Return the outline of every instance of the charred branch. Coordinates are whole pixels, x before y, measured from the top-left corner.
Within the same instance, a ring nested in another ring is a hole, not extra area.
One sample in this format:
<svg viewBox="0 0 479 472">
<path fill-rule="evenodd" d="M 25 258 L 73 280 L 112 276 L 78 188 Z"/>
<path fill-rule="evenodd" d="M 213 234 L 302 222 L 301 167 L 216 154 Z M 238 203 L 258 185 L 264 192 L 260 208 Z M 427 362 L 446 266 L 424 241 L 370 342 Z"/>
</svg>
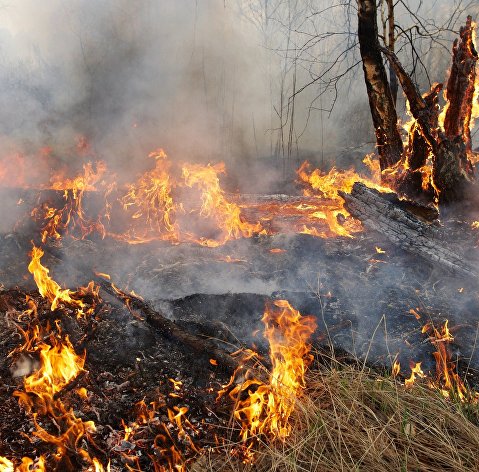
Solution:
<svg viewBox="0 0 479 472">
<path fill-rule="evenodd" d="M 213 359 L 227 372 L 231 374 L 240 366 L 239 362 L 226 351 L 218 347 L 212 340 L 203 338 L 189 333 L 185 331 L 159 311 L 152 308 L 147 302 L 132 294 L 126 293 L 117 288 L 114 289 L 111 284 L 97 277 L 96 282 L 101 288 L 110 295 L 121 299 L 129 309 L 133 315 L 142 319 L 157 330 L 164 337 L 185 346 L 194 352 L 208 359 Z"/>
</svg>

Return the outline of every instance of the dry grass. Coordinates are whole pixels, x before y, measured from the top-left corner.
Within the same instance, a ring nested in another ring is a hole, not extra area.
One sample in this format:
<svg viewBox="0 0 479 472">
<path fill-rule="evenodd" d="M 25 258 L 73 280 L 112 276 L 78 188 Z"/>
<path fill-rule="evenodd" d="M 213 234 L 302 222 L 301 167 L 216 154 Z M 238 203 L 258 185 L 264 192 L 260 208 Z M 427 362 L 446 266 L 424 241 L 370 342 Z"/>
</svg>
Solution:
<svg viewBox="0 0 479 472">
<path fill-rule="evenodd" d="M 261 444 L 257 447 L 256 460 L 253 465 L 244 465 L 233 456 L 234 446 L 201 457 L 190 469 L 197 472 L 266 471 L 290 472 L 321 471 L 357 471 L 378 472 L 409 471 L 433 472 L 448 470 L 456 472 L 479 470 L 479 422 L 478 407 L 474 405 L 463 405 L 443 398 L 439 393 L 419 384 L 408 390 L 392 380 L 367 371 L 344 366 L 337 365 L 327 371 L 314 371 L 309 374 L 307 393 L 299 401 L 293 419 L 293 433 L 285 443 Z"/>
</svg>

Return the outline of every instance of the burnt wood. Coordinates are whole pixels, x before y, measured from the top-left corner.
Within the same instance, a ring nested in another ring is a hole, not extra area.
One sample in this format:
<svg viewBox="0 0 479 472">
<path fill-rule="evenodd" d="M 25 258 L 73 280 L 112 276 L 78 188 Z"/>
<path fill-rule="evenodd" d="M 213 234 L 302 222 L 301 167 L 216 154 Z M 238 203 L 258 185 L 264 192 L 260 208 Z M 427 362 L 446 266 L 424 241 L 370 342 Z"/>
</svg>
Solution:
<svg viewBox="0 0 479 472">
<path fill-rule="evenodd" d="M 446 204 L 463 200 L 475 193 L 472 167 L 467 156 L 466 145 L 462 135 L 450 138 L 438 131 L 433 125 L 435 121 L 431 116 L 434 110 L 419 93 L 411 79 L 404 69 L 397 56 L 385 48 L 381 48 L 382 52 L 388 57 L 395 70 L 410 106 L 410 110 L 417 123 L 418 127 L 425 142 L 431 148 L 433 159 L 433 166 L 432 173 L 434 184 L 437 190 L 439 203 Z"/>
<path fill-rule="evenodd" d="M 472 18 L 468 15 L 466 25 L 460 29 L 460 39 L 454 41 L 452 54 L 453 56 L 452 64 L 446 90 L 446 98 L 448 102 L 444 123 L 445 134 L 449 139 L 453 139 L 459 136 L 463 138 L 468 154 L 472 149 L 470 127 L 471 115 L 475 85 L 476 69 L 476 63 L 478 59 L 477 51 L 475 50 L 472 38 L 473 33 Z"/>
<path fill-rule="evenodd" d="M 110 295 L 118 298 L 122 300 L 133 315 L 143 320 L 157 330 L 164 337 L 187 347 L 198 354 L 217 361 L 220 367 L 226 372 L 232 374 L 240 365 L 239 360 L 233 357 L 226 351 L 218 347 L 212 340 L 194 335 L 187 332 L 159 311 L 152 308 L 149 303 L 132 294 L 124 292 L 118 288 L 114 289 L 110 283 L 97 277 L 95 281 L 102 289 Z"/>
<path fill-rule="evenodd" d="M 469 278 L 477 279 L 479 274 L 476 269 L 467 263 L 464 255 L 460 253 L 446 242 L 444 233 L 439 227 L 425 223 L 407 211 L 398 206 L 391 195 L 383 194 L 360 183 L 355 183 L 350 194 L 339 191 L 340 196 L 345 200 L 345 207 L 352 215 L 360 220 L 367 229 L 381 233 L 394 244 L 409 252 L 420 256 L 434 265 L 439 266 L 449 272 Z"/>
</svg>

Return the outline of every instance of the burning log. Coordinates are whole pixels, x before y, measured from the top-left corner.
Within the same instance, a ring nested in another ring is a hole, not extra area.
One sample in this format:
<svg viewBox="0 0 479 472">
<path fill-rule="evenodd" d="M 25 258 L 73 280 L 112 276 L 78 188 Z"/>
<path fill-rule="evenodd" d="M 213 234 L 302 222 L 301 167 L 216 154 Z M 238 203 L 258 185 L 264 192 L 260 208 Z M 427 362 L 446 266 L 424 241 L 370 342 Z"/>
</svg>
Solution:
<svg viewBox="0 0 479 472">
<path fill-rule="evenodd" d="M 477 279 L 479 275 L 476 269 L 466 262 L 464 255 L 460 254 L 448 245 L 440 228 L 425 223 L 406 210 L 400 208 L 397 203 L 397 197 L 393 194 L 383 194 L 360 183 L 356 183 L 350 194 L 338 192 L 345 201 L 345 207 L 352 215 L 360 220 L 364 226 L 371 230 L 376 231 L 387 237 L 392 243 L 407 251 L 420 256 L 434 265 L 440 266 L 450 272 L 469 278 Z"/>
<path fill-rule="evenodd" d="M 425 142 L 430 149 L 433 157 L 433 164 L 432 173 L 434 185 L 439 195 L 439 203 L 450 203 L 456 201 L 464 200 L 473 183 L 472 166 L 467 156 L 466 147 L 462 135 L 450 138 L 435 129 L 434 108 L 434 96 L 438 91 L 438 86 L 434 87 L 429 95 L 425 98 L 421 97 L 411 79 L 395 55 L 383 47 L 382 52 L 388 57 L 395 70 L 409 103 L 411 112 L 416 121 L 421 134 Z"/>
</svg>

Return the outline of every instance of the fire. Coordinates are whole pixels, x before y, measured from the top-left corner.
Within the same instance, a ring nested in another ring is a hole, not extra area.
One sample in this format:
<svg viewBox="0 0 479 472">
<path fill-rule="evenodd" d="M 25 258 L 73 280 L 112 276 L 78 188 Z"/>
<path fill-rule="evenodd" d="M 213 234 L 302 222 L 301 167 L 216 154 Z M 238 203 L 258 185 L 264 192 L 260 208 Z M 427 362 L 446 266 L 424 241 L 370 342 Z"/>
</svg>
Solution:
<svg viewBox="0 0 479 472">
<path fill-rule="evenodd" d="M 290 435 L 291 429 L 289 418 L 294 410 L 296 401 L 305 387 L 305 372 L 308 365 L 312 360 L 308 340 L 316 328 L 316 324 L 314 318 L 310 316 L 304 317 L 285 300 L 278 300 L 267 305 L 262 321 L 265 326 L 264 336 L 269 340 L 272 368 L 267 384 L 255 378 L 250 378 L 239 384 L 230 392 L 230 396 L 236 403 L 234 415 L 241 425 L 240 435 L 242 440 L 248 442 L 257 435 L 264 434 L 273 439 L 277 438 L 283 440 Z M 250 441 L 248 448 L 252 445 Z M 247 376 L 251 375 L 250 371 Z"/>
<path fill-rule="evenodd" d="M 93 296 L 93 299 L 98 299 L 98 293 L 99 287 L 95 287 L 92 281 L 86 288 L 81 288 L 76 293 L 68 289 L 62 289 L 59 284 L 52 279 L 49 274 L 49 269 L 41 264 L 41 259 L 44 254 L 43 250 L 33 245 L 31 256 L 31 261 L 28 266 L 28 270 L 33 276 L 39 291 L 41 295 L 51 303 L 51 312 L 58 308 L 60 303 L 67 305 L 77 310 L 78 316 L 83 316 L 89 314 L 93 311 L 93 307 L 88 307 L 82 298 L 88 294 Z"/>
<path fill-rule="evenodd" d="M 98 459 L 94 458 L 93 461 L 94 471 L 97 472 L 110 472 L 111 468 L 110 467 L 110 462 L 108 462 L 106 469 L 103 466 Z"/>
<path fill-rule="evenodd" d="M 129 237 L 133 240 L 147 240 L 152 237 L 176 242 L 179 238 L 179 231 L 178 224 L 174 221 L 176 212 L 180 209 L 173 201 L 172 192 L 174 186 L 170 174 L 170 164 L 167 159 L 167 155 L 162 148 L 149 154 L 150 157 L 155 159 L 155 168 L 142 174 L 135 184 L 129 184 L 127 194 L 120 199 L 125 211 L 133 209 L 132 220 L 139 220 L 142 224 L 135 223 L 130 231 Z"/>
<path fill-rule="evenodd" d="M 16 468 L 11 461 L 4 457 L 0 457 L 0 472 L 46 472 L 45 464 L 45 460 L 42 455 L 38 460 L 33 460 L 27 457 L 23 458 L 21 463 Z"/>
<path fill-rule="evenodd" d="M 470 115 L 468 120 L 465 124 L 463 131 L 463 138 L 468 150 L 469 157 L 474 164 L 477 159 L 470 151 L 470 138 L 468 135 L 468 130 L 470 130 L 474 127 L 475 121 L 479 116 L 479 75 L 476 69 L 473 69 L 472 73 L 474 77 L 474 83 L 472 92 L 472 99 L 469 111 Z M 471 30 L 472 34 L 470 38 L 468 38 L 468 48 L 473 49 L 477 51 L 477 25 L 475 22 L 471 22 Z M 447 88 L 445 88 L 443 93 L 446 103 L 439 116 L 439 125 L 442 130 L 444 130 L 444 123 L 448 111 L 449 105 L 447 94 Z"/>
<path fill-rule="evenodd" d="M 191 436 L 197 434 L 198 430 L 194 426 L 186 417 L 188 406 L 175 406 L 167 409 L 168 422 L 159 419 L 158 408 L 166 407 L 166 403 L 160 398 L 160 402 L 152 402 L 147 405 L 143 400 L 135 404 L 137 420 L 128 424 L 122 421 L 124 432 L 123 440 L 134 444 L 136 435 L 140 433 L 139 445 L 141 441 L 141 432 L 146 427 L 150 430 L 156 432 L 153 448 L 158 457 L 169 464 L 167 468 L 156 463 L 154 456 L 150 456 L 153 461 L 155 470 L 164 471 L 168 470 L 182 472 L 186 471 L 185 459 L 177 445 L 177 440 L 187 446 L 187 450 L 197 454 L 201 450 L 195 445 Z M 122 453 L 125 461 L 135 467 L 127 466 L 127 470 L 132 471 L 140 470 L 137 456 L 129 451 Z M 181 382 L 173 381 L 174 388 L 181 386 Z"/>
<path fill-rule="evenodd" d="M 393 378 L 397 377 L 399 375 L 400 371 L 400 365 L 399 361 L 395 360 L 393 364 L 392 370 L 392 374 Z"/>
<path fill-rule="evenodd" d="M 404 381 L 406 387 L 411 387 L 414 383 L 416 379 L 416 376 L 420 378 L 425 378 L 426 376 L 422 370 L 421 367 L 421 362 L 416 363 L 412 362 L 410 366 L 411 370 L 411 374 L 409 378 Z"/>
<path fill-rule="evenodd" d="M 14 465 L 11 461 L 4 457 L 0 456 L 0 472 L 14 472 Z"/>
<path fill-rule="evenodd" d="M 410 387 L 415 383 L 416 377 L 427 379 L 427 385 L 431 388 L 440 392 L 444 397 L 448 398 L 452 397 L 462 402 L 466 401 L 476 403 L 479 401 L 479 395 L 467 389 L 463 382 L 455 370 L 455 365 L 451 358 L 451 354 L 449 348 L 449 344 L 455 340 L 448 326 L 448 319 L 440 329 L 436 328 L 432 322 L 426 323 L 421 330 L 423 334 L 428 334 L 430 341 L 436 350 L 433 354 L 436 364 L 436 373 L 434 378 L 424 373 L 421 368 L 421 362 L 415 363 L 411 361 L 411 374 L 410 378 L 405 380 L 405 386 Z M 420 317 L 415 310 L 409 310 L 415 315 L 418 320 Z"/>
<path fill-rule="evenodd" d="M 322 173 L 319 169 L 309 170 L 309 164 L 306 160 L 298 170 L 297 173 L 301 181 L 309 186 L 303 190 L 305 195 L 318 197 L 318 203 L 314 211 L 309 213 L 311 219 L 318 218 L 323 219 L 326 221 L 331 232 L 336 235 L 352 237 L 352 233 L 360 231 L 361 227 L 359 223 L 354 220 L 350 224 L 346 224 L 350 215 L 344 207 L 344 202 L 338 193 L 339 189 L 349 194 L 355 182 L 361 182 L 372 188 L 376 189 L 383 192 L 391 192 L 390 189 L 381 184 L 381 174 L 378 165 L 369 154 L 363 161 L 370 169 L 372 174 L 372 178 L 367 178 L 359 174 L 353 169 L 342 171 L 333 168 L 327 173 Z M 319 236 L 320 233 L 310 228 L 305 227 L 302 232 Z M 345 222 L 342 224 L 338 223 L 338 218 L 342 215 Z"/>
<path fill-rule="evenodd" d="M 61 390 L 82 371 L 84 364 L 85 356 L 78 356 L 75 352 L 73 347 L 68 337 L 62 340 L 54 336 L 50 336 L 51 344 L 46 343 L 38 340 L 35 350 L 39 353 L 41 366 L 39 370 L 24 379 L 24 385 L 25 392 L 32 393 L 43 401 L 46 406 L 52 400 L 53 396 Z M 24 405 L 30 408 L 32 406 L 31 401 L 28 395 L 18 392 L 18 395 Z"/>
<path fill-rule="evenodd" d="M 66 178 L 60 173 L 53 175 L 50 180 L 50 188 L 54 190 L 61 190 L 65 191 L 72 190 L 73 198 L 77 199 L 84 191 L 96 191 L 96 186 L 103 177 L 107 169 L 105 162 L 101 161 L 96 161 L 94 166 L 91 161 L 83 165 L 83 173 L 72 179 Z"/>
<path fill-rule="evenodd" d="M 224 164 L 209 165 L 183 164 L 181 178 L 177 177 L 164 150 L 160 149 L 150 154 L 155 160 L 155 167 L 141 175 L 135 183 L 128 186 L 127 192 L 120 200 L 123 210 L 128 214 L 131 221 L 129 229 L 123 234 L 107 233 L 112 236 L 134 244 L 157 240 L 165 240 L 173 243 L 186 242 L 194 242 L 210 247 L 217 247 L 232 239 L 251 236 L 262 231 L 261 223 L 250 223 L 244 220 L 240 206 L 228 200 L 220 184 L 218 175 L 225 172 Z"/>
<path fill-rule="evenodd" d="M 210 165 L 205 166 L 192 164 L 183 164 L 182 173 L 186 187 L 196 186 L 201 192 L 201 208 L 199 213 L 202 217 L 211 218 L 215 221 L 221 234 L 217 239 L 205 238 L 201 238 L 198 242 L 203 245 L 210 247 L 215 247 L 223 244 L 230 239 L 237 239 L 241 237 L 251 237 L 253 234 L 262 232 L 262 226 L 258 223 L 254 224 L 244 221 L 241 215 L 241 208 L 234 203 L 228 201 L 222 188 L 221 188 L 218 175 L 225 172 L 225 167 L 223 163 L 212 166 Z"/>
<path fill-rule="evenodd" d="M 469 126 L 471 130 L 474 126 L 475 119 L 479 117 L 479 75 L 476 70 L 472 103 L 471 116 Z M 472 44 L 474 48 L 477 52 L 477 24 L 474 22 L 472 22 Z"/>
<path fill-rule="evenodd" d="M 56 323 L 57 333 L 52 332 L 47 336 L 38 326 L 24 333 L 28 336 L 21 350 L 38 353 L 40 360 L 40 368 L 25 378 L 23 391 L 15 391 L 14 395 L 19 398 L 19 402 L 28 413 L 32 413 L 35 429 L 32 434 L 43 441 L 55 445 L 57 450 L 55 458 L 60 459 L 66 455 L 69 450 L 73 450 L 91 462 L 88 452 L 84 450 L 78 445 L 81 438 L 95 431 L 95 424 L 91 421 L 84 421 L 76 417 L 72 410 L 68 410 L 58 397 L 59 393 L 74 379 L 82 372 L 85 360 L 85 355 L 77 355 L 68 336 L 63 336 L 58 322 Z M 58 435 L 50 433 L 38 420 L 39 415 L 50 418 L 58 429 Z M 34 470 L 44 470 L 39 468 Z"/>
<path fill-rule="evenodd" d="M 431 343 L 435 346 L 436 350 L 433 354 L 436 362 L 436 377 L 432 386 L 440 390 L 443 395 L 447 397 L 451 395 L 462 401 L 466 400 L 467 390 L 463 382 L 455 371 L 455 366 L 451 359 L 451 355 L 448 346 L 454 339 L 448 328 L 448 321 L 447 319 L 441 329 L 437 329 L 433 324 L 426 324 L 422 331 L 430 335 Z"/>
<path fill-rule="evenodd" d="M 100 217 L 96 219 L 89 219 L 86 215 L 83 206 L 84 193 L 87 191 L 91 192 L 96 190 L 96 185 L 99 183 L 106 171 L 106 164 L 102 161 L 97 161 L 94 167 L 91 162 L 84 165 L 82 174 L 73 179 L 65 178 L 60 174 L 54 175 L 51 179 L 50 188 L 54 190 L 62 190 L 65 203 L 63 207 L 59 209 L 53 208 L 47 205 L 42 206 L 43 214 L 42 218 L 47 222 L 42 230 L 42 242 L 46 242 L 47 238 L 61 239 L 61 231 L 67 232 L 72 236 L 76 234 L 82 239 L 95 231 L 105 237 L 105 229 Z M 33 216 L 38 217 L 38 210 L 34 210 Z M 107 213 L 107 207 L 104 212 Z"/>
</svg>

